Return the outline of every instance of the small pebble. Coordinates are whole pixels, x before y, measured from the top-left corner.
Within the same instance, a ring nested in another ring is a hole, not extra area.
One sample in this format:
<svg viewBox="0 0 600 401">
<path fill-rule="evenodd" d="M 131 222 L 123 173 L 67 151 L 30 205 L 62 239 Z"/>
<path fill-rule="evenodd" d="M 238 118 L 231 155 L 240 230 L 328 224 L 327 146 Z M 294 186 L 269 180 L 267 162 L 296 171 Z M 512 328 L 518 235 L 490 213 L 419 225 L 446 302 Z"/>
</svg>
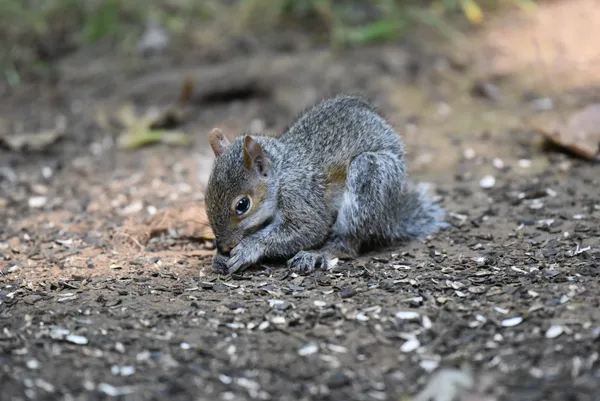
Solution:
<svg viewBox="0 0 600 401">
<path fill-rule="evenodd" d="M 407 340 L 400 348 L 400 351 L 405 353 L 409 353 L 414 351 L 420 347 L 420 343 L 418 339 L 414 338 Z"/>
<path fill-rule="evenodd" d="M 317 344 L 313 343 L 309 343 L 298 350 L 298 354 L 301 356 L 307 356 L 312 355 L 318 352 L 319 348 Z"/>
<path fill-rule="evenodd" d="M 283 305 L 284 303 L 284 301 L 283 300 L 273 299 L 269 299 L 268 302 L 269 302 L 269 306 L 272 308 L 279 305 Z"/>
<path fill-rule="evenodd" d="M 521 317 L 512 317 L 514 318 L 510 318 L 502 320 L 501 325 L 504 327 L 513 327 L 518 325 L 523 322 L 523 318 Z"/>
<path fill-rule="evenodd" d="M 80 345 L 84 345 L 88 343 L 88 339 L 86 337 L 77 335 L 68 335 L 65 337 L 66 341 L 76 344 Z"/>
<path fill-rule="evenodd" d="M 412 311 L 400 311 L 395 314 L 396 318 L 404 320 L 416 320 L 420 318 L 420 314 L 416 312 Z"/>
<path fill-rule="evenodd" d="M 26 366 L 30 369 L 34 370 L 39 368 L 40 366 L 40 362 L 35 359 L 31 359 L 26 362 Z"/>
<path fill-rule="evenodd" d="M 143 202 L 140 200 L 138 200 L 133 202 L 127 206 L 122 210 L 122 213 L 127 214 L 134 214 L 139 212 L 143 210 L 144 206 Z"/>
<path fill-rule="evenodd" d="M 476 261 L 477 266 L 484 266 L 486 263 L 486 258 L 482 256 L 481 257 L 477 257 L 475 261 Z"/>
<path fill-rule="evenodd" d="M 275 316 L 271 318 L 271 323 L 278 325 L 282 324 L 280 325 L 286 324 L 286 320 L 284 316 Z"/>
<path fill-rule="evenodd" d="M 120 369 L 120 375 L 123 376 L 130 376 L 134 374 L 135 372 L 135 368 L 132 366 L 121 366 Z"/>
<path fill-rule="evenodd" d="M 552 325 L 546 332 L 545 337 L 549 339 L 555 338 L 559 336 L 564 332 L 564 328 L 562 326 L 556 325 Z"/>
<path fill-rule="evenodd" d="M 481 188 L 487 189 L 491 188 L 495 186 L 496 181 L 494 176 L 489 175 L 481 179 L 479 184 Z"/>
<path fill-rule="evenodd" d="M 347 348 L 339 345 L 332 344 L 328 344 L 327 346 L 330 351 L 338 353 L 345 353 L 347 352 Z"/>
<path fill-rule="evenodd" d="M 359 321 L 368 321 L 369 319 L 369 317 L 364 314 L 365 313 L 360 312 L 356 314 L 355 319 Z"/>
<path fill-rule="evenodd" d="M 423 369 L 429 373 L 434 372 L 432 371 L 436 370 L 439 365 L 439 362 L 435 360 L 422 360 L 419 365 Z"/>
<path fill-rule="evenodd" d="M 528 159 L 520 159 L 518 163 L 519 167 L 526 169 L 526 168 L 530 168 L 532 165 L 532 161 Z"/>
<path fill-rule="evenodd" d="M 471 160 L 475 158 L 476 154 L 475 150 L 472 148 L 466 148 L 463 153 L 463 157 L 467 160 Z"/>
<path fill-rule="evenodd" d="M 494 158 L 492 162 L 493 166 L 498 169 L 500 170 L 504 168 L 505 166 L 505 165 L 502 159 L 498 158 Z"/>
<path fill-rule="evenodd" d="M 28 203 L 29 207 L 32 208 L 41 208 L 46 205 L 48 199 L 44 196 L 34 196 L 29 198 Z"/>
</svg>

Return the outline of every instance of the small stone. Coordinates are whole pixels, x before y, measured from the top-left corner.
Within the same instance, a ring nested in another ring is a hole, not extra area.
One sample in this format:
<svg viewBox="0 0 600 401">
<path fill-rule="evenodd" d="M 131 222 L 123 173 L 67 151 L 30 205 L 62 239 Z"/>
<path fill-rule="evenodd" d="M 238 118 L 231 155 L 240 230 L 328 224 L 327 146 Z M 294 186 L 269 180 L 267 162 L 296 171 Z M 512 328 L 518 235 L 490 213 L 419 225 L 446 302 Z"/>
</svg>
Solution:
<svg viewBox="0 0 600 401">
<path fill-rule="evenodd" d="M 40 366 L 40 364 L 38 360 L 34 359 L 31 359 L 26 362 L 26 366 L 30 369 L 34 370 L 39 368 Z"/>
<path fill-rule="evenodd" d="M 532 161 L 528 159 L 520 159 L 518 163 L 519 167 L 523 168 L 524 169 L 531 168 L 532 164 Z"/>
<path fill-rule="evenodd" d="M 126 366 L 121 366 L 120 369 L 120 375 L 123 376 L 130 376 L 134 374 L 135 372 L 135 368 L 132 366 L 128 366 L 128 365 Z"/>
<path fill-rule="evenodd" d="M 395 314 L 396 318 L 404 320 L 416 320 L 420 319 L 420 314 L 416 312 L 412 311 L 400 311 Z"/>
<path fill-rule="evenodd" d="M 463 157 L 467 160 L 471 160 L 475 158 L 476 154 L 474 149 L 472 148 L 466 148 L 463 153 Z"/>
<path fill-rule="evenodd" d="M 420 343 L 417 338 L 412 338 L 407 341 L 400 347 L 400 351 L 405 353 L 409 353 L 414 351 L 420 347 Z"/>
<path fill-rule="evenodd" d="M 343 287 L 341 291 L 341 298 L 349 298 L 355 295 L 357 291 L 350 287 Z"/>
<path fill-rule="evenodd" d="M 369 319 L 369 317 L 363 313 L 361 312 L 360 312 L 356 314 L 355 319 L 359 321 L 368 321 Z"/>
<path fill-rule="evenodd" d="M 286 324 L 286 320 L 284 316 L 273 316 L 270 320 L 272 324 L 281 325 Z"/>
<path fill-rule="evenodd" d="M 546 338 L 550 339 L 555 338 L 559 336 L 564 332 L 564 328 L 561 326 L 557 325 L 553 325 L 546 331 L 545 336 Z"/>
<path fill-rule="evenodd" d="M 529 206 L 530 209 L 533 210 L 538 210 L 543 208 L 544 207 L 544 203 L 538 199 L 534 199 Z"/>
<path fill-rule="evenodd" d="M 298 350 L 298 354 L 301 356 L 307 356 L 312 355 L 318 352 L 319 348 L 317 344 L 313 343 L 309 343 L 304 346 Z"/>
<path fill-rule="evenodd" d="M 79 345 L 84 345 L 88 343 L 88 339 L 86 337 L 77 335 L 67 335 L 65 338 L 66 341 Z"/>
<path fill-rule="evenodd" d="M 485 189 L 489 189 L 495 186 L 496 180 L 494 176 L 489 175 L 481 179 L 479 184 L 481 188 Z"/>
<path fill-rule="evenodd" d="M 120 387 L 116 387 L 111 385 L 107 383 L 99 383 L 97 387 L 98 391 L 107 395 L 107 396 L 114 397 L 131 394 L 135 392 L 134 388 L 128 386 Z"/>
<path fill-rule="evenodd" d="M 282 300 L 274 299 L 270 299 L 268 300 L 270 308 L 275 308 L 273 307 L 284 305 L 284 301 Z"/>
<path fill-rule="evenodd" d="M 144 350 L 136 355 L 136 361 L 139 362 L 144 362 L 150 359 L 151 355 L 150 351 L 146 350 Z"/>
<path fill-rule="evenodd" d="M 122 211 L 123 214 L 132 214 L 139 213 L 142 209 L 143 211 L 144 206 L 143 202 L 140 200 L 138 200 L 133 202 L 124 208 Z"/>
<path fill-rule="evenodd" d="M 53 170 L 52 168 L 48 166 L 44 166 L 42 169 L 42 176 L 46 179 L 47 179 L 51 178 L 53 174 Z"/>
<path fill-rule="evenodd" d="M 434 372 L 432 371 L 436 370 L 439 365 L 439 361 L 433 360 L 422 360 L 419 365 L 423 369 L 429 373 Z"/>
<path fill-rule="evenodd" d="M 513 327 L 518 325 L 523 322 L 523 318 L 521 317 L 512 317 L 514 318 L 509 318 L 502 320 L 501 325 L 504 327 Z"/>
<path fill-rule="evenodd" d="M 50 333 L 50 337 L 53 339 L 57 340 L 61 340 L 70 333 L 70 331 L 66 329 L 58 327 L 55 327 L 51 329 Z"/>
<path fill-rule="evenodd" d="M 45 206 L 47 202 L 47 197 L 43 196 L 34 196 L 29 198 L 28 203 L 29 207 L 32 208 L 41 208 Z"/>
<path fill-rule="evenodd" d="M 494 158 L 492 162 L 492 163 L 495 168 L 500 170 L 504 168 L 505 166 L 505 164 L 503 160 L 499 158 Z"/>
<path fill-rule="evenodd" d="M 339 345 L 332 344 L 328 344 L 327 346 L 330 351 L 338 353 L 347 353 L 347 348 Z"/>
</svg>

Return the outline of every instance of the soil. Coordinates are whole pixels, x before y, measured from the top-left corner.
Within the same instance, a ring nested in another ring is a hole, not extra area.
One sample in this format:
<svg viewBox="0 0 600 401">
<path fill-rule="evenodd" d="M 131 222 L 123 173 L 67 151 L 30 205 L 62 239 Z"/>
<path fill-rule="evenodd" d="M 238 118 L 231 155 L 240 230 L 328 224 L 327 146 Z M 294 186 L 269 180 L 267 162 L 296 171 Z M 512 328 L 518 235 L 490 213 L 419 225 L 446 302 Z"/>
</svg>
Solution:
<svg viewBox="0 0 600 401">
<path fill-rule="evenodd" d="M 437 367 L 470 367 L 479 381 L 487 376 L 489 396 L 499 400 L 600 400 L 600 247 L 599 167 L 541 145 L 538 137 L 526 130 L 521 119 L 532 113 L 526 94 L 532 88 L 516 88 L 510 79 L 496 83 L 501 99 L 473 94 L 473 71 L 443 54 L 416 51 L 414 46 L 393 44 L 353 50 L 337 57 L 315 50 L 282 55 L 258 54 L 228 59 L 219 63 L 191 60 L 174 68 L 168 54 L 132 72 L 129 60 L 110 60 L 102 73 L 84 52 L 68 60 L 56 82 L 26 86 L 1 101 L 2 115 L 28 133 L 53 128 L 57 114 L 68 118 L 66 135 L 40 152 L 0 150 L 0 400 L 164 399 L 173 400 L 397 400 L 421 390 Z M 230 135 L 245 130 L 281 131 L 304 106 L 330 93 L 357 90 L 370 97 L 406 138 L 409 168 L 415 180 L 431 182 L 434 195 L 447 211 L 450 227 L 421 240 L 351 260 L 341 260 L 334 268 L 305 277 L 292 274 L 281 266 L 263 266 L 226 279 L 210 268 L 213 246 L 202 204 L 202 191 L 211 163 L 206 136 L 215 125 Z M 118 129 L 106 130 L 94 119 L 98 106 L 114 112 L 120 100 L 133 101 L 139 111 L 175 102 L 182 81 L 192 75 L 195 93 L 187 107 L 190 112 L 177 128 L 193 137 L 193 147 L 157 145 L 131 151 L 116 149 Z M 492 174 L 495 184 L 483 189 L 480 180 Z M 584 104 L 590 98 L 582 95 L 574 99 Z"/>
</svg>

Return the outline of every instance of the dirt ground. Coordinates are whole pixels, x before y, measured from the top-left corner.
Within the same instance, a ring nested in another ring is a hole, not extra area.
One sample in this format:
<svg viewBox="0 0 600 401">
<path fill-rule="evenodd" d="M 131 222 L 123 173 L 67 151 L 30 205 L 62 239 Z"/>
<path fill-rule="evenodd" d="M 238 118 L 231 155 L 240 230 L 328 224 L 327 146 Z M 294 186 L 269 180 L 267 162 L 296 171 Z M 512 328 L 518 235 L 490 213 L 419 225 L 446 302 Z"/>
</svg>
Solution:
<svg viewBox="0 0 600 401">
<path fill-rule="evenodd" d="M 270 53 L 236 55 L 236 49 L 223 49 L 221 60 L 163 55 L 143 65 L 82 52 L 61 62 L 55 82 L 27 86 L 0 101 L 3 121 L 30 133 L 52 128 L 58 115 L 67 118 L 65 136 L 40 152 L 0 150 L 0 400 L 78 400 L 118 398 L 124 400 L 400 400 L 421 390 L 437 368 L 469 366 L 488 393 L 469 400 L 600 400 L 600 199 L 598 166 L 549 148 L 523 122 L 535 112 L 540 99 L 553 98 L 555 114 L 600 99 L 600 87 L 588 83 L 559 95 L 546 85 L 525 86 L 517 72 L 497 80 L 451 53 L 429 51 L 411 42 L 353 50 L 336 58 L 316 49 L 274 56 Z M 402 134 L 407 144 L 409 169 L 416 180 L 429 182 L 439 202 L 446 208 L 450 227 L 425 239 L 354 260 L 341 261 L 333 269 L 305 277 L 293 275 L 282 266 L 264 266 L 227 279 L 210 269 L 213 247 L 202 204 L 202 190 L 211 166 L 206 137 L 211 128 L 219 125 L 229 136 L 244 130 L 280 131 L 301 109 L 318 98 L 341 91 L 367 94 Z M 194 138 L 191 146 L 155 145 L 128 152 L 115 147 L 119 129 L 108 130 L 97 121 L 99 107 L 114 113 L 120 101 L 132 101 L 139 112 L 174 102 L 185 77 L 195 82 L 189 112 L 178 128 Z"/>
</svg>

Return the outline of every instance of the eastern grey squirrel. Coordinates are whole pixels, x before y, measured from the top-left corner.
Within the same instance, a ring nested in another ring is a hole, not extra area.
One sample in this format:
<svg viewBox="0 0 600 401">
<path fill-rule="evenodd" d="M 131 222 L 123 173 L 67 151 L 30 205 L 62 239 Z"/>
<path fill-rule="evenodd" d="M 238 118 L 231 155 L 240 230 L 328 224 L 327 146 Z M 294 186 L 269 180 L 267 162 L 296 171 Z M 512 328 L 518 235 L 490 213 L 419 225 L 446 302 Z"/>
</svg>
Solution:
<svg viewBox="0 0 600 401">
<path fill-rule="evenodd" d="M 404 161 L 404 145 L 398 134 L 367 100 L 353 95 L 339 95 L 319 102 L 305 111 L 278 137 L 251 134 L 237 136 L 231 143 L 217 127 L 210 133 L 209 142 L 216 157 L 205 194 L 207 215 L 216 239 L 217 252 L 213 260 L 213 267 L 224 273 L 239 272 L 264 260 L 287 260 L 288 267 L 301 274 L 308 274 L 316 268 L 326 268 L 329 260 L 335 257 L 353 257 L 363 252 L 418 238 L 433 232 L 443 225 L 443 210 L 428 197 L 424 189 L 407 180 Z"/>
</svg>

